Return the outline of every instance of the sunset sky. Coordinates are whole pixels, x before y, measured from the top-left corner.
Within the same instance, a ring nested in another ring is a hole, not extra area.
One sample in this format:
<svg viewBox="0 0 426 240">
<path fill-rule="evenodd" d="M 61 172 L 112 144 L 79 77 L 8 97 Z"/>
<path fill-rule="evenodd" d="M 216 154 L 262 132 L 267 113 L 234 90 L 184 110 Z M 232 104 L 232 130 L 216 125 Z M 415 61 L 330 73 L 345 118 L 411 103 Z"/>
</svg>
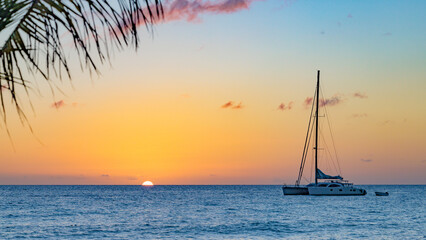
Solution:
<svg viewBox="0 0 426 240">
<path fill-rule="evenodd" d="M 153 35 L 143 31 L 141 48 L 136 52 L 130 48 L 120 52 L 116 50 L 110 64 L 103 65 L 99 76 L 81 72 L 77 61 L 72 65 L 74 88 L 66 81 L 56 81 L 65 94 L 57 92 L 53 97 L 47 84 L 36 77 L 41 94 L 32 96 L 34 113 L 28 104 L 24 106 L 34 133 L 20 123 L 15 113 L 7 116 L 14 148 L 3 126 L 0 132 L 0 184 L 140 184 L 147 180 L 157 184 L 293 184 L 297 177 L 310 111 L 304 102 L 314 94 L 317 70 L 321 70 L 321 81 L 324 97 L 331 101 L 327 109 L 332 121 L 333 132 L 343 177 L 359 184 L 426 184 L 426 13 L 426 1 L 331 1 L 231 0 L 219 1 L 177 0 L 163 2 L 167 13 L 164 21 L 156 25 Z M 335 174 L 334 170 L 320 163 L 321 170 Z M 311 172 L 309 163 L 305 171 Z"/>
</svg>

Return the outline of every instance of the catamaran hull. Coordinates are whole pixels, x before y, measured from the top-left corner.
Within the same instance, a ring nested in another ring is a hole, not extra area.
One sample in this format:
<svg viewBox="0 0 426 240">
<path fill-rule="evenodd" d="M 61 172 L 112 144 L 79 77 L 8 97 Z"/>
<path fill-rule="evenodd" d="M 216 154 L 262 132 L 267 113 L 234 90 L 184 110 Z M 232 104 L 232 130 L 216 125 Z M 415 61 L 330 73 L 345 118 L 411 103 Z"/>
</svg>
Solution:
<svg viewBox="0 0 426 240">
<path fill-rule="evenodd" d="M 283 194 L 286 195 L 309 195 L 309 192 L 307 187 L 293 186 L 284 186 L 282 187 L 283 191 Z"/>
<path fill-rule="evenodd" d="M 347 196 L 366 195 L 366 190 L 357 188 L 347 187 L 309 187 L 308 189 L 309 195 L 324 196 Z"/>
</svg>

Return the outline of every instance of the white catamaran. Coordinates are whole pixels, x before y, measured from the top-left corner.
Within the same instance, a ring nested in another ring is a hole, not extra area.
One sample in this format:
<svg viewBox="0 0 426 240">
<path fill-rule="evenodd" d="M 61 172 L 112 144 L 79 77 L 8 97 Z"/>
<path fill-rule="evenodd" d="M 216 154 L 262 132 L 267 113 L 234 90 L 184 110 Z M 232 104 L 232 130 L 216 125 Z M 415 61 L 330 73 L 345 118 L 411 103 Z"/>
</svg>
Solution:
<svg viewBox="0 0 426 240">
<path fill-rule="evenodd" d="M 318 160 L 319 140 L 318 142 L 319 128 L 318 122 L 319 114 L 319 108 L 320 76 L 320 72 L 318 69 L 316 92 L 312 102 L 313 102 L 308 128 L 304 149 L 303 151 L 301 164 L 299 170 L 299 174 L 295 184 L 291 186 L 285 185 L 282 187 L 284 195 L 322 195 L 337 196 L 360 195 L 366 195 L 366 190 L 354 187 L 353 184 L 344 179 L 339 175 L 335 176 L 331 176 L 324 173 L 318 168 Z M 300 185 L 307 156 L 312 129 L 315 123 L 315 144 L 314 150 L 315 156 L 314 155 L 315 167 L 315 182 L 307 185 Z M 315 114 L 314 123 L 311 123 L 314 106 L 315 106 Z"/>
</svg>

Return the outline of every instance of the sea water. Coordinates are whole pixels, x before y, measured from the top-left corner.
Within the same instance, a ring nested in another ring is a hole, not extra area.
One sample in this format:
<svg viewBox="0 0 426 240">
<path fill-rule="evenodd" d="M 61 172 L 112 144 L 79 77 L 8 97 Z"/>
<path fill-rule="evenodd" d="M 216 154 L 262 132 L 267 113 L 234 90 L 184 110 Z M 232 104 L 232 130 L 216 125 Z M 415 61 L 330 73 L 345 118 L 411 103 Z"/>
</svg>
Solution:
<svg viewBox="0 0 426 240">
<path fill-rule="evenodd" d="M 281 186 L 244 186 L 156 186 L 152 187 L 132 186 L 0 186 L 0 239 L 25 238 L 62 239 L 289 239 L 426 239 L 425 185 L 415 186 L 363 186 L 369 193 L 365 196 L 283 196 Z M 388 191 L 390 196 L 382 197 L 375 196 L 374 191 Z"/>
</svg>

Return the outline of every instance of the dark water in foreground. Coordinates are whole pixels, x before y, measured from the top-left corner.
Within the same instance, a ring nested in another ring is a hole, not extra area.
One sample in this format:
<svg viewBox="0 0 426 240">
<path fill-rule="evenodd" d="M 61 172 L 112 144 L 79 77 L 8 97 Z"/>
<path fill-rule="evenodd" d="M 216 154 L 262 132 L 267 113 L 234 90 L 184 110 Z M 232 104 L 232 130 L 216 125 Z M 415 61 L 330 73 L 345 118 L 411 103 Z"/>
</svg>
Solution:
<svg viewBox="0 0 426 240">
<path fill-rule="evenodd" d="M 283 196 L 280 186 L 157 186 L 150 188 L 138 186 L 0 186 L 0 239 L 18 238 L 83 239 L 207 239 L 357 239 L 426 239 L 425 185 L 417 186 L 364 186 L 368 193 L 366 196 L 321 197 L 317 196 Z M 390 191 L 389 197 L 376 197 L 374 191 Z"/>
</svg>

